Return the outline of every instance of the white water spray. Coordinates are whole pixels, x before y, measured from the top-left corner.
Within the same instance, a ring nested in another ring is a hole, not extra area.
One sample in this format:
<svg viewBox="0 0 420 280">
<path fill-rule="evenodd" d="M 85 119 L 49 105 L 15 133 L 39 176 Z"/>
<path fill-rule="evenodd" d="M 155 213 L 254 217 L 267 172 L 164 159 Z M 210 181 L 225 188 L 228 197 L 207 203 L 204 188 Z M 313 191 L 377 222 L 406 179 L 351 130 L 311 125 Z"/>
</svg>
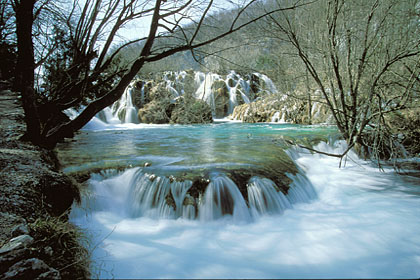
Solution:
<svg viewBox="0 0 420 280">
<path fill-rule="evenodd" d="M 269 214 L 283 213 L 284 209 L 292 208 L 291 204 L 284 194 L 280 191 L 275 190 L 277 187 L 274 182 L 266 178 L 253 177 L 250 180 L 247 187 L 248 193 L 248 199 L 250 207 L 252 212 L 258 215 Z"/>
<path fill-rule="evenodd" d="M 113 176 L 93 176 L 90 184 L 95 194 L 92 198 L 93 211 L 87 214 L 73 211 L 71 220 L 96 233 L 94 243 L 101 242 L 101 247 L 94 251 L 94 259 L 103 261 L 98 277 L 137 278 L 417 278 L 420 274 L 419 199 L 415 193 L 420 181 L 415 178 L 398 177 L 390 170 L 381 172 L 351 153 L 345 168 L 338 168 L 338 159 L 298 150 L 289 152 L 301 170 L 298 174 L 288 176 L 293 179 L 288 194 L 279 201 L 275 201 L 275 185 L 267 179 L 255 177 L 248 182 L 249 205 L 261 214 L 250 222 L 236 224 L 231 217 L 252 216 L 245 209 L 242 198 L 233 182 L 224 175 L 214 176 L 202 200 L 209 214 L 196 217 L 195 199 L 184 193 L 187 186 L 181 186 L 168 178 L 147 173 L 138 169 L 131 169 Z M 171 192 L 177 206 L 183 200 L 182 219 L 175 219 L 179 212 L 162 210 L 165 198 L 157 199 L 158 193 L 165 197 Z M 345 146 L 341 141 L 331 145 L 323 143 L 314 148 L 327 152 L 339 153 Z M 131 200 L 138 209 L 135 218 L 119 210 Z M 240 205 L 237 213 L 234 208 L 224 209 L 219 202 L 223 200 L 235 201 Z M 224 211 L 231 214 L 225 215 L 228 219 L 210 220 Z M 222 199 L 219 194 L 229 192 L 229 199 Z M 275 210 L 282 211 L 283 215 L 269 214 Z M 312 203 L 295 203 L 310 199 Z M 253 190 L 257 185 L 260 191 Z M 264 197 L 258 194 L 265 191 Z"/>
<path fill-rule="evenodd" d="M 211 179 L 211 182 L 208 186 L 204 195 L 204 200 L 199 209 L 200 217 L 201 221 L 208 221 L 218 219 L 226 215 L 231 215 L 234 221 L 250 221 L 250 215 L 245 200 L 234 182 L 228 177 L 219 174 Z"/>
</svg>

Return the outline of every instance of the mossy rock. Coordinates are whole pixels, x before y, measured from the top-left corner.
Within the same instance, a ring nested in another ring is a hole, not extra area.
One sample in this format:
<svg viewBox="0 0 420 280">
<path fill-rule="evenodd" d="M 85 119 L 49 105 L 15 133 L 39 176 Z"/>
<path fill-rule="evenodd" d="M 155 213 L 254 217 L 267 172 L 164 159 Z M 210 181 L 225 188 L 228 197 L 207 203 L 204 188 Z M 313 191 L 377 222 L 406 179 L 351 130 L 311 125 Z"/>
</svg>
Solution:
<svg viewBox="0 0 420 280">
<path fill-rule="evenodd" d="M 156 124 L 165 124 L 170 122 L 172 111 L 174 107 L 173 102 L 169 99 L 162 99 L 160 100 L 154 100 L 149 103 L 144 107 L 138 111 L 138 116 L 139 120 L 143 123 Z"/>
<path fill-rule="evenodd" d="M 215 114 L 217 118 L 221 118 L 226 116 L 228 114 L 229 106 L 229 96 L 227 90 L 226 90 L 222 88 L 219 88 L 215 91 L 214 95 L 215 105 Z"/>
<path fill-rule="evenodd" d="M 171 120 L 170 118 L 171 123 L 182 124 L 201 124 L 210 123 L 213 121 L 211 108 L 205 101 L 193 99 L 187 100 L 184 98 L 179 98 L 177 102 L 174 107 L 173 111 L 171 113 Z"/>
</svg>

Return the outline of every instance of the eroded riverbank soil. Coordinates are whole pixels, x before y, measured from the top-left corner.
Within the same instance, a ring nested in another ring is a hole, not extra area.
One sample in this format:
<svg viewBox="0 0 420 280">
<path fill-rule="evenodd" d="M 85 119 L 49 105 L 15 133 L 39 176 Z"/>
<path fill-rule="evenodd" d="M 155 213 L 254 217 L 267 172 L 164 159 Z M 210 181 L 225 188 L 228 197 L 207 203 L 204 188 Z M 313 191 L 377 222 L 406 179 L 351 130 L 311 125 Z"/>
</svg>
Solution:
<svg viewBox="0 0 420 280">
<path fill-rule="evenodd" d="M 57 244 L 61 242 L 73 242 L 77 231 L 67 221 L 67 210 L 79 195 L 76 185 L 72 179 L 58 171 L 58 162 L 53 152 L 19 140 L 25 130 L 23 112 L 17 94 L 7 90 L 1 90 L 0 95 L 0 224 L 0 278 L 27 279 L 54 279 L 87 277 L 85 272 L 71 270 L 77 269 L 67 262 L 75 261 L 73 253 L 63 248 L 69 244 Z"/>
</svg>

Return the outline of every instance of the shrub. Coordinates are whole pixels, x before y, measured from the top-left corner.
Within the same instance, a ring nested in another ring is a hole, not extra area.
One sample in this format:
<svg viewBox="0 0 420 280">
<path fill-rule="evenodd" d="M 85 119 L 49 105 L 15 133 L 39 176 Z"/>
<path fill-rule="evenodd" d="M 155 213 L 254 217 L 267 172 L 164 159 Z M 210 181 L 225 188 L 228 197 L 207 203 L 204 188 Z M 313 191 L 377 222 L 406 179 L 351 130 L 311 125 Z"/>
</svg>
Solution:
<svg viewBox="0 0 420 280">
<path fill-rule="evenodd" d="M 204 101 L 195 99 L 192 97 L 190 98 L 180 98 L 176 104 L 174 109 L 171 115 L 171 122 L 179 124 L 189 124 L 210 123 L 213 121 L 212 116 L 212 111 L 210 106 Z"/>
</svg>

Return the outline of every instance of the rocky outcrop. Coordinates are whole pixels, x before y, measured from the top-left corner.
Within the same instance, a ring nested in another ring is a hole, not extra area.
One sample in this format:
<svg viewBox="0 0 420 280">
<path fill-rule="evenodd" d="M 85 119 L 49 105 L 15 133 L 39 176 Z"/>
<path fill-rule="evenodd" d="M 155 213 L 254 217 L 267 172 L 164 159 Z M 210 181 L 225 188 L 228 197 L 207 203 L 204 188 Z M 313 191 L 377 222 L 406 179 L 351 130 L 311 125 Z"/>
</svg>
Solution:
<svg viewBox="0 0 420 280">
<path fill-rule="evenodd" d="M 307 101 L 290 96 L 281 94 L 276 94 L 272 95 L 266 95 L 262 98 L 250 103 L 240 105 L 235 108 L 230 118 L 234 120 L 240 120 L 244 122 L 254 123 L 263 122 L 274 122 L 300 124 L 315 124 L 326 123 L 331 124 L 333 120 L 330 112 L 327 106 L 317 102 L 313 102 L 310 111 L 310 118 L 309 113 L 308 103 Z"/>
<path fill-rule="evenodd" d="M 210 106 L 202 100 L 198 100 L 192 97 L 190 93 L 185 93 L 181 96 L 177 96 L 172 92 L 162 83 L 159 83 L 150 89 L 147 94 L 150 101 L 141 108 L 138 112 L 138 117 L 141 123 L 145 123 L 164 124 L 168 123 L 183 124 L 193 124 L 212 123 L 212 112 Z"/>
<path fill-rule="evenodd" d="M 1 190 L 0 199 L 0 256 L 0 279 L 42 279 L 81 278 L 89 276 L 86 271 L 82 271 L 71 264 L 74 259 L 71 252 L 66 258 L 61 257 L 66 250 L 58 240 L 53 241 L 52 236 L 63 234 L 57 226 L 61 224 L 71 226 L 67 223 L 66 212 L 71 206 L 74 200 L 79 198 L 79 193 L 75 181 L 58 170 L 58 162 L 53 151 L 43 149 L 19 140 L 25 129 L 23 121 L 23 114 L 18 95 L 6 90 L 0 92 L 0 186 Z M 40 221 L 49 221 L 52 229 L 41 234 L 35 230 Z M 49 255 L 44 252 L 46 242 L 51 249 Z M 74 234 L 70 239 L 75 238 Z"/>
<path fill-rule="evenodd" d="M 171 123 L 182 124 L 204 124 L 213 122 L 212 113 L 210 106 L 202 100 L 198 100 L 191 98 L 185 98 L 185 96 L 182 96 L 177 99 L 174 107 L 171 113 Z"/>
</svg>

